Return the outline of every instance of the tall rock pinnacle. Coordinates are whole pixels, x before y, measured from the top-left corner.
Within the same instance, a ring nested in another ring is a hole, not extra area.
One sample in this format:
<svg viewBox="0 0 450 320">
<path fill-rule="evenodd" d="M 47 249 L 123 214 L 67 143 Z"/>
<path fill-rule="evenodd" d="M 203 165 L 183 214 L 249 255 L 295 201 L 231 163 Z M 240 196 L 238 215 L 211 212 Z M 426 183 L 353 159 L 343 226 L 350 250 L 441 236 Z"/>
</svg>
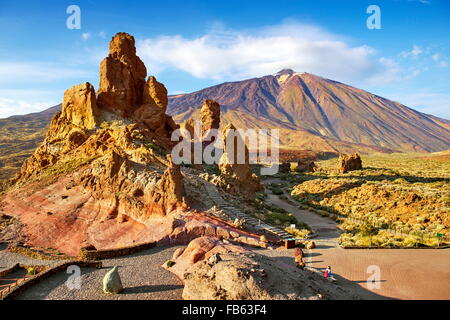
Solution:
<svg viewBox="0 0 450 320">
<path fill-rule="evenodd" d="M 110 110 L 122 116 L 129 116 L 143 103 L 143 92 L 147 71 L 145 65 L 136 54 L 135 41 L 134 37 L 126 33 L 121 32 L 115 35 L 110 42 L 109 51 L 109 56 L 104 59 L 101 63 L 100 70 L 100 83 L 98 91 L 97 103 L 100 108 Z"/>
</svg>

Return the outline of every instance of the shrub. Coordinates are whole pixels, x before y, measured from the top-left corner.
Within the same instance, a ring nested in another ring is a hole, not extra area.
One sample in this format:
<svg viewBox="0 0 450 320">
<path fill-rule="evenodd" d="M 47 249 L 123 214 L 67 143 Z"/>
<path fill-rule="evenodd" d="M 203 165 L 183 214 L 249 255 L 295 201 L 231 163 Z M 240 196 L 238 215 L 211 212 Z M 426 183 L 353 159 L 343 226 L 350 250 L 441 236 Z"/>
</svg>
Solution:
<svg viewBox="0 0 450 320">
<path fill-rule="evenodd" d="M 170 267 L 169 268 L 175 265 L 175 262 L 170 260 L 168 261 L 167 261 L 166 265 L 168 266 L 166 267 Z"/>
<path fill-rule="evenodd" d="M 372 225 L 366 223 L 362 225 L 360 229 L 360 234 L 363 236 L 371 236 L 379 234 L 377 228 Z"/>
</svg>

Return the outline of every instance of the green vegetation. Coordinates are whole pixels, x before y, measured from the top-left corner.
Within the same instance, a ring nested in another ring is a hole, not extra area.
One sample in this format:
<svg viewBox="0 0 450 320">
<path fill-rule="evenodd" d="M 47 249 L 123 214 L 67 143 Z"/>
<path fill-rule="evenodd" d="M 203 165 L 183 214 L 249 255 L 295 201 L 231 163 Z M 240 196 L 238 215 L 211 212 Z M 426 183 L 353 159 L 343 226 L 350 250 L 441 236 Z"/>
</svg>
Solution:
<svg viewBox="0 0 450 320">
<path fill-rule="evenodd" d="M 281 184 L 271 183 L 273 184 L 268 185 L 267 188 L 272 191 L 273 194 L 278 195 L 282 195 L 284 193 L 281 187 Z"/>
<path fill-rule="evenodd" d="M 11 177 L 22 165 L 25 160 L 32 155 L 34 151 L 40 144 L 43 140 L 50 119 L 37 117 L 32 119 L 18 119 L 14 120 L 10 119 L 0 119 L 0 180 L 7 179 Z"/>
<path fill-rule="evenodd" d="M 67 174 L 73 172 L 77 169 L 86 164 L 90 162 L 95 158 L 92 157 L 90 158 L 77 158 L 62 162 L 59 162 L 53 166 L 50 167 L 45 170 L 43 174 L 43 177 L 50 177 L 59 176 L 62 174 Z"/>
<path fill-rule="evenodd" d="M 175 265 L 176 263 L 173 261 L 169 260 L 170 261 L 167 261 L 166 265 L 168 266 L 166 267 L 170 267 L 169 268 Z"/>
<path fill-rule="evenodd" d="M 341 174 L 337 170 L 337 159 L 333 159 L 315 162 L 319 169 L 313 173 L 292 173 L 285 175 L 282 183 L 270 187 L 287 191 L 303 207 L 309 208 L 323 216 L 327 216 L 342 222 L 341 228 L 345 230 L 347 239 L 351 238 L 360 245 L 371 241 L 380 245 L 403 246 L 430 246 L 437 244 L 436 233 L 444 234 L 441 243 L 450 243 L 450 176 L 450 161 L 429 160 L 422 155 L 411 154 L 362 156 L 364 169 Z"/>
<path fill-rule="evenodd" d="M 36 275 L 38 273 L 36 269 L 33 267 L 28 267 L 26 270 L 26 274 L 29 275 Z"/>
</svg>

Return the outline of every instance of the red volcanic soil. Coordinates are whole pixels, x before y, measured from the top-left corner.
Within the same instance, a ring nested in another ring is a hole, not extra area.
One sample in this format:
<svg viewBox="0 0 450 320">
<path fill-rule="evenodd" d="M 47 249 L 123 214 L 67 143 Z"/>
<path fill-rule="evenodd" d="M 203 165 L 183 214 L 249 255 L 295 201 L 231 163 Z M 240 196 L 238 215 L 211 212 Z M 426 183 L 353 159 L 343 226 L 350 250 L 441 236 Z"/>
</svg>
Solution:
<svg viewBox="0 0 450 320">
<path fill-rule="evenodd" d="M 21 232 L 29 245 L 56 249 L 70 256 L 77 256 L 81 248 L 88 245 L 93 245 L 98 249 L 107 249 L 127 246 L 152 241 L 157 241 L 161 244 L 186 244 L 194 238 L 205 235 L 216 236 L 220 238 L 231 238 L 230 231 L 235 231 L 234 235 L 238 234 L 242 242 L 258 242 L 258 236 L 236 229 L 217 218 L 208 216 L 198 212 L 188 212 L 180 210 L 167 216 L 155 215 L 151 217 L 143 223 L 135 221 L 128 217 L 117 217 L 115 200 L 114 196 L 103 199 L 95 199 L 89 191 L 79 186 L 71 186 L 72 174 L 61 178 L 53 184 L 27 194 L 27 190 L 21 189 L 17 191 L 10 192 L 1 199 L 0 214 L 5 214 L 15 217 L 24 225 Z"/>
</svg>

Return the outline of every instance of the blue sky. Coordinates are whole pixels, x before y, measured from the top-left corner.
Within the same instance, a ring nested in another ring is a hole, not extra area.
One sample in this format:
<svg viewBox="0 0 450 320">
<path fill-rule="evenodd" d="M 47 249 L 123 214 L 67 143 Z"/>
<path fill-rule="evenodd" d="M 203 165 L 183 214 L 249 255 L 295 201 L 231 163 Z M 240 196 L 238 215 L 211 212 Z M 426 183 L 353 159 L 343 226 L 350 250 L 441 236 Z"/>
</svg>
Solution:
<svg viewBox="0 0 450 320">
<path fill-rule="evenodd" d="M 195 91 L 215 84 L 271 74 L 283 68 L 291 68 L 300 72 L 309 72 L 349 84 L 399 102 L 423 112 L 450 119 L 450 2 L 434 0 L 339 1 L 287 0 L 272 1 L 260 0 L 195 1 L 191 0 L 147 1 L 60 1 L 2 1 L 0 5 L 0 90 L 0 118 L 42 110 L 61 102 L 64 90 L 87 80 L 98 87 L 99 62 L 107 55 L 108 42 L 116 32 L 124 31 L 136 36 L 138 53 L 147 65 L 148 73 L 154 75 L 165 84 L 171 94 Z M 66 10 L 69 5 L 78 5 L 81 10 L 81 30 L 71 30 L 66 27 L 67 14 Z M 368 5 L 378 5 L 381 10 L 381 30 L 369 30 L 366 25 Z"/>
</svg>

